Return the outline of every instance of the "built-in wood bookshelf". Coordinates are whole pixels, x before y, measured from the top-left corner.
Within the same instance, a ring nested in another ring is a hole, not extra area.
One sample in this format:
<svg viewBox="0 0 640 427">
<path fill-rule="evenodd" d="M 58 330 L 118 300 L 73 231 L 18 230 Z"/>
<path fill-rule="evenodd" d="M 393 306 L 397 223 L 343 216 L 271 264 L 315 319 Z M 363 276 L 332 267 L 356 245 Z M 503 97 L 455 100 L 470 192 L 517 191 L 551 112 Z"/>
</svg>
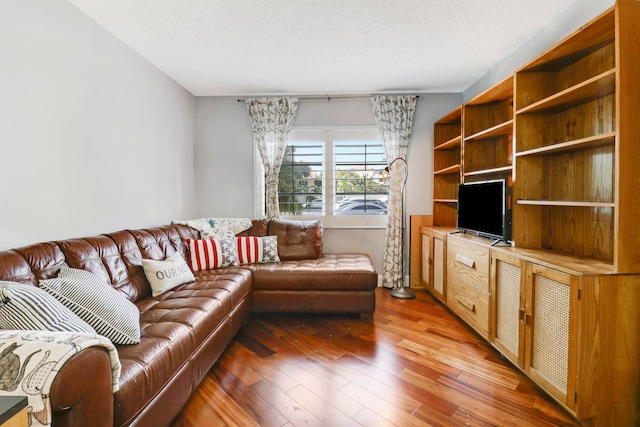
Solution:
<svg viewBox="0 0 640 427">
<path fill-rule="evenodd" d="M 457 215 L 457 193 L 461 178 L 462 116 L 462 106 L 454 110 L 439 120 L 434 125 L 434 154 L 433 158 L 434 166 L 434 189 L 433 193 L 434 209 L 434 225 L 441 226 L 455 226 Z"/>
<path fill-rule="evenodd" d="M 637 117 L 640 106 L 640 0 L 617 0 L 615 5 L 519 69 L 512 76 L 469 101 L 434 124 L 434 177 L 452 175 L 451 179 L 434 185 L 433 226 L 422 226 L 423 259 L 434 265 L 434 235 L 443 235 L 437 255 L 445 258 L 444 287 L 433 293 L 582 422 L 593 427 L 640 424 L 640 309 L 640 233 L 637 226 L 640 216 L 640 122 Z M 456 199 L 448 199 L 459 182 L 483 181 L 496 178 L 507 178 L 512 211 L 512 243 L 493 247 L 490 240 L 455 233 L 443 226 L 456 226 Z M 441 127 L 454 124 L 452 134 L 440 139 Z M 434 283 L 433 274 L 423 275 L 424 283 Z M 472 278 L 482 277 L 481 286 Z M 486 280 L 486 264 L 491 269 Z"/>
<path fill-rule="evenodd" d="M 455 227 L 457 223 L 457 200 L 458 184 L 465 182 L 472 182 L 503 178 L 511 188 L 513 168 L 513 89 L 514 81 L 512 76 L 449 113 L 434 123 L 434 165 L 433 222 L 435 226 Z"/>
<path fill-rule="evenodd" d="M 513 119 L 513 75 L 468 102 L 464 106 L 462 162 L 463 172 L 463 182 L 481 181 L 491 179 L 506 178 L 510 187 L 511 183 L 513 149 L 512 151 Z"/>
<path fill-rule="evenodd" d="M 617 170 L 616 151 L 616 38 L 615 13 L 612 9 L 516 72 L 516 121 L 515 130 L 516 184 L 514 190 L 513 239 L 517 246 L 525 248 L 539 248 L 616 263 L 615 236 L 616 206 L 615 187 Z"/>
<path fill-rule="evenodd" d="M 639 211 L 640 198 L 631 195 L 640 187 L 634 165 L 640 162 L 640 146 L 621 139 L 621 132 L 625 132 L 627 141 L 638 140 L 637 120 L 628 109 L 638 108 L 631 93 L 638 90 L 637 74 L 620 72 L 618 62 L 628 63 L 625 70 L 638 60 L 628 36 L 616 42 L 615 10 L 611 9 L 517 71 L 511 76 L 444 116 L 434 124 L 434 165 L 433 222 L 435 226 L 455 226 L 457 221 L 457 188 L 460 183 L 503 178 L 508 182 L 508 203 L 513 212 L 513 246 L 547 250 L 578 256 L 591 257 L 611 264 L 615 272 L 636 272 L 640 265 L 640 234 L 634 231 L 635 220 L 629 209 L 620 209 L 621 204 Z M 617 90 L 625 78 L 632 89 Z M 629 47 L 619 54 L 625 43 Z M 629 105 L 625 110 L 617 105 Z"/>
</svg>

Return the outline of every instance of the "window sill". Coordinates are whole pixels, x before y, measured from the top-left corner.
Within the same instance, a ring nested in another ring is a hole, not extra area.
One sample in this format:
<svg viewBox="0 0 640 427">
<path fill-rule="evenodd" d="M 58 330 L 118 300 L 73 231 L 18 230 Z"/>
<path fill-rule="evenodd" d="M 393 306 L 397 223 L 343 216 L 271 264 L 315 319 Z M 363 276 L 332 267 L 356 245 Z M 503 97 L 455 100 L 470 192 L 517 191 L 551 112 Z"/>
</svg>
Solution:
<svg viewBox="0 0 640 427">
<path fill-rule="evenodd" d="M 370 215 L 366 216 L 346 215 L 342 216 L 322 215 L 305 215 L 301 216 L 282 216 L 283 219 L 296 220 L 321 220 L 325 229 L 382 229 L 386 228 L 387 220 L 387 215 Z"/>
</svg>

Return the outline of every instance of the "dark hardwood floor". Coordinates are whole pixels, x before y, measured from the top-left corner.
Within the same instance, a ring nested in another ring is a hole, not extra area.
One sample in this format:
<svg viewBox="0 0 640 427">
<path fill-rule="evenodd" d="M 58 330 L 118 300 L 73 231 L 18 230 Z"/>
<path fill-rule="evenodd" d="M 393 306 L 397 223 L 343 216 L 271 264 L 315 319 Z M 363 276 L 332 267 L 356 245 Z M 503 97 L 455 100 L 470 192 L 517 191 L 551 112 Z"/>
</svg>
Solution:
<svg viewBox="0 0 640 427">
<path fill-rule="evenodd" d="M 377 292 L 377 307 L 372 321 L 361 321 L 358 316 L 332 315 L 256 315 L 242 330 L 210 372 L 171 427 L 212 426 L 515 426 L 576 426 L 580 425 L 526 377 L 424 291 L 418 291 L 416 300 L 401 300 L 390 297 L 388 290 L 379 288 Z"/>
</svg>

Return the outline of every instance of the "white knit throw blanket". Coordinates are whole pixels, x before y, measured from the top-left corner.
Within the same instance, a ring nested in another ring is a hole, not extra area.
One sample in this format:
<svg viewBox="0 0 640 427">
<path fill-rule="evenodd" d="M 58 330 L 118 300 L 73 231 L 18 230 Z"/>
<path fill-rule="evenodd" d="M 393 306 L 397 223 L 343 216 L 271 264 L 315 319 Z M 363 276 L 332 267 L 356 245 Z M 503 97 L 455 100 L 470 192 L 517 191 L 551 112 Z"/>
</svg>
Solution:
<svg viewBox="0 0 640 427">
<path fill-rule="evenodd" d="M 171 222 L 174 224 L 179 224 L 188 226 L 199 231 L 201 238 L 205 239 L 212 238 L 232 238 L 237 234 L 252 227 L 252 221 L 248 218 L 199 218 L 201 219 L 185 220 L 175 220 Z"/>
<path fill-rule="evenodd" d="M 113 392 L 118 390 L 121 367 L 117 352 L 111 341 L 101 335 L 72 332 L 28 331 L 20 330 L 0 330 L 0 395 L 11 396 L 28 396 L 27 410 L 29 418 L 29 426 L 51 426 L 51 410 L 49 398 L 50 388 L 56 375 L 66 361 L 82 350 L 92 346 L 104 346 L 108 351 L 111 363 Z"/>
</svg>

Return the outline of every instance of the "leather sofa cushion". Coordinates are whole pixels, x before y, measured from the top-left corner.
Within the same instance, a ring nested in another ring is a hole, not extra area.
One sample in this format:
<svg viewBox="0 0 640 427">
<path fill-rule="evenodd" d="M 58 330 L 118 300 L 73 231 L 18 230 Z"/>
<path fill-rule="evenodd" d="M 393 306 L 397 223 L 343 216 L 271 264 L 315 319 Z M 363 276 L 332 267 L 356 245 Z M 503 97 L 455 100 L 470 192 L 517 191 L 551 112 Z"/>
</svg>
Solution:
<svg viewBox="0 0 640 427">
<path fill-rule="evenodd" d="M 110 236 L 106 235 L 74 239 L 56 242 L 64 254 L 70 267 L 76 269 L 89 271 L 94 274 L 117 290 L 122 292 L 129 300 L 134 301 L 136 296 L 132 289 L 131 272 L 136 273 L 129 269 L 118 246 Z M 130 248 L 135 252 L 135 258 L 140 256 L 137 247 Z"/>
<path fill-rule="evenodd" d="M 249 229 L 237 234 L 237 236 L 250 236 L 263 237 L 269 235 L 267 234 L 268 228 L 269 220 L 265 219 L 253 219 L 252 222 L 252 227 Z"/>
<path fill-rule="evenodd" d="M 162 227 L 133 230 L 129 231 L 136 241 L 141 252 L 142 258 L 159 260 L 165 259 L 170 255 L 177 251 L 186 259 L 185 233 L 190 238 L 199 238 L 199 232 L 189 227 L 180 225 L 172 225 Z"/>
<path fill-rule="evenodd" d="M 251 273 L 245 269 L 228 269 L 194 273 L 198 281 L 179 286 L 156 297 L 148 297 L 136 303 L 140 311 L 141 341 L 138 345 L 117 347 L 122 366 L 119 391 L 114 394 L 117 421 L 125 422 L 133 417 L 152 400 L 191 357 L 199 346 L 210 336 L 239 302 L 248 296 L 252 285 Z"/>
<path fill-rule="evenodd" d="M 45 242 L 7 251 L 0 252 L 0 278 L 4 280 L 35 285 L 37 286 L 40 280 L 56 277 L 60 268 L 66 265 L 64 255 L 56 244 L 52 242 Z"/>
<path fill-rule="evenodd" d="M 312 259 L 316 259 L 322 256 L 323 249 L 322 245 L 323 237 L 323 229 L 321 221 L 317 220 L 311 221 L 291 221 L 279 219 L 274 219 L 269 221 L 268 230 L 268 234 L 277 236 L 278 240 L 278 254 L 281 261 Z"/>
<path fill-rule="evenodd" d="M 253 290 L 269 290 L 332 291 L 336 290 L 357 291 L 367 291 L 376 289 L 378 279 L 377 274 L 368 255 L 364 254 L 326 254 L 320 258 L 305 260 L 286 261 L 275 264 L 255 264 L 247 266 L 253 273 Z"/>
</svg>

